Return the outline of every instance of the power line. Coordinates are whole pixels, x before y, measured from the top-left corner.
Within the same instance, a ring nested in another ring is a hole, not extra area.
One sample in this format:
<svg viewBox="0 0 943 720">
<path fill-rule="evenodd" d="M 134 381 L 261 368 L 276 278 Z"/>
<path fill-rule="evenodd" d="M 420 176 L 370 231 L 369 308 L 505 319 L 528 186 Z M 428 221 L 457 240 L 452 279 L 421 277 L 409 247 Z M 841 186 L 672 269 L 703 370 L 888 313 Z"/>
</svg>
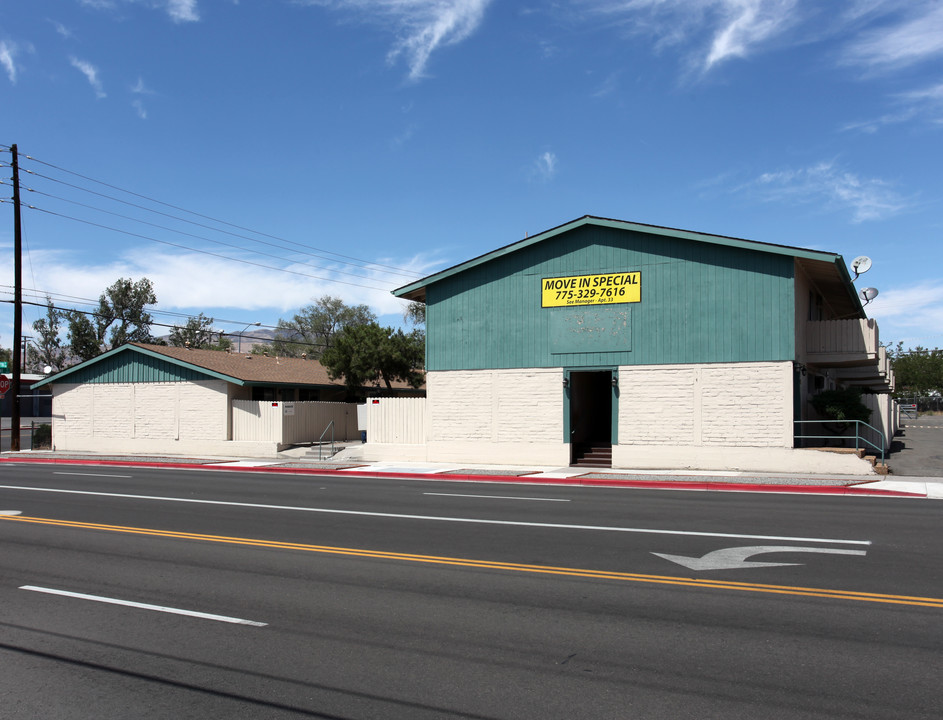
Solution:
<svg viewBox="0 0 943 720">
<path fill-rule="evenodd" d="M 217 228 L 156 210 L 112 196 L 91 190 L 54 178 L 27 170 L 28 174 L 112 201 L 159 215 L 174 220 L 256 243 L 285 250 L 292 251 L 290 248 Z M 29 191 L 86 208 L 150 226 L 195 238 L 243 250 L 249 249 L 242 246 L 234 245 L 159 225 L 143 220 L 89 205 L 31 188 L 25 188 Z M 350 265 L 367 270 L 373 267 L 380 268 L 380 273 L 415 279 L 420 276 L 416 273 L 383 268 L 388 267 L 363 261 L 359 264 L 331 259 L 322 255 L 313 254 L 313 256 L 332 262 L 339 262 L 343 265 Z M 338 270 L 334 272 L 370 279 L 365 276 Z M 271 256 L 291 262 L 300 262 L 277 256 Z M 283 241 L 302 247 L 308 247 L 289 241 Z M 260 254 L 266 254 L 250 250 L 248 251 Z M 302 262 L 299 264 L 310 264 Z"/>
<path fill-rule="evenodd" d="M 33 288 L 23 288 L 23 292 L 31 297 L 70 300 L 80 304 L 94 306 L 98 304 L 100 300 L 40 290 Z M 149 313 L 190 319 L 193 314 L 156 309 L 148 309 Z M 213 318 L 214 323 L 239 325 L 256 324 L 243 320 L 232 320 Z M 0 289 L 7 288 L 0 291 L 8 294 L 12 293 L 12 286 L 0 285 Z M 260 323 L 259 327 L 270 329 L 278 329 L 278 325 L 271 325 Z M 36 306 L 47 307 L 46 303 L 29 303 Z"/>
<path fill-rule="evenodd" d="M 352 261 L 357 264 L 385 268 L 405 273 L 413 277 L 418 277 L 418 274 L 403 268 L 376 263 L 351 256 L 312 246 L 307 245 L 225 221 L 143 195 L 50 163 L 26 154 L 27 159 L 54 169 L 141 199 L 229 227 L 256 235 L 291 244 L 300 247 Z"/>
<path fill-rule="evenodd" d="M 340 270 L 333 270 L 302 261 L 268 253 L 261 252 L 257 250 L 249 250 L 245 247 L 225 242 L 142 220 L 118 213 L 57 196 L 27 187 L 27 191 L 53 199 L 65 202 L 98 212 L 122 219 L 140 223 L 151 227 L 238 250 L 243 250 L 263 256 L 326 271 L 369 280 L 371 277 Z M 281 247 L 270 243 L 264 243 L 273 247 Z M 192 251 L 198 249 L 183 245 Z"/>
<path fill-rule="evenodd" d="M 249 338 L 261 343 L 273 343 L 277 341 L 284 344 L 309 346 L 319 348 L 326 348 L 327 344 L 323 343 L 293 340 L 279 337 L 269 338 L 249 334 L 225 332 L 212 329 L 208 331 L 214 334 L 224 335 L 228 337 Z M 82 310 L 75 308 L 58 307 L 54 305 L 53 309 L 62 312 L 73 312 L 98 318 L 124 319 L 119 316 L 104 314 L 93 311 Z M 148 322 L 147 327 L 160 327 L 176 329 L 184 326 L 155 322 Z M 46 304 L 26 301 L 21 304 L 40 307 L 49 307 Z M 0 303 L 12 304 L 13 300 L 0 300 Z"/>
<path fill-rule="evenodd" d="M 301 272 L 267 265 L 243 259 L 233 257 L 196 248 L 192 248 L 179 244 L 129 231 L 116 228 L 37 207 L 29 204 L 27 208 L 53 216 L 71 220 L 95 227 L 162 244 L 189 251 L 261 268 L 309 278 L 325 282 L 384 291 L 388 291 L 390 288 L 321 277 Z"/>
</svg>

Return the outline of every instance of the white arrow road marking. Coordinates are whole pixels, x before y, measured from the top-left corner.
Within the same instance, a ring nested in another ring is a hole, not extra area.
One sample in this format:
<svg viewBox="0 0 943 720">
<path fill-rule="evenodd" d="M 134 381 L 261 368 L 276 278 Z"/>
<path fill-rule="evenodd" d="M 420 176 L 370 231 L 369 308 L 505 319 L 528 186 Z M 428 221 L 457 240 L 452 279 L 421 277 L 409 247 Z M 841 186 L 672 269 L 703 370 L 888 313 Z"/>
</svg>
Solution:
<svg viewBox="0 0 943 720">
<path fill-rule="evenodd" d="M 657 556 L 697 571 L 708 570 L 802 565 L 802 563 L 786 563 L 749 561 L 745 559 L 758 554 L 781 552 L 803 552 L 866 556 L 866 551 L 845 549 L 787 546 L 751 546 L 743 547 L 726 548 L 710 552 L 701 557 L 689 557 L 669 554 L 651 553 Z"/>
</svg>

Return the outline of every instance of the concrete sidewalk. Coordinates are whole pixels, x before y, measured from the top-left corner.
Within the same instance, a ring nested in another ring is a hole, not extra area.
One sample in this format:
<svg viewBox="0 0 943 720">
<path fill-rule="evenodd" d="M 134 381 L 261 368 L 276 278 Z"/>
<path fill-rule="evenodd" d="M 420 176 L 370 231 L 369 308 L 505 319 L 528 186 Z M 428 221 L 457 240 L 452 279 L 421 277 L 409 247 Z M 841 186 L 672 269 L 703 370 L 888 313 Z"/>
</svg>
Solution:
<svg viewBox="0 0 943 720">
<path fill-rule="evenodd" d="M 689 471 L 662 471 L 522 466 L 482 464 L 465 465 L 440 463 L 390 462 L 364 462 L 354 458 L 346 459 L 343 450 L 329 460 L 321 460 L 306 455 L 268 459 L 205 457 L 106 455 L 33 451 L 0 454 L 0 464 L 23 462 L 142 467 L 172 467 L 283 474 L 299 474 L 335 476 L 375 476 L 443 481 L 540 484 L 705 491 L 771 492 L 869 496 L 887 496 L 943 499 L 943 477 L 855 476 Z M 356 456 L 356 446 L 352 446 L 349 456 Z"/>
</svg>

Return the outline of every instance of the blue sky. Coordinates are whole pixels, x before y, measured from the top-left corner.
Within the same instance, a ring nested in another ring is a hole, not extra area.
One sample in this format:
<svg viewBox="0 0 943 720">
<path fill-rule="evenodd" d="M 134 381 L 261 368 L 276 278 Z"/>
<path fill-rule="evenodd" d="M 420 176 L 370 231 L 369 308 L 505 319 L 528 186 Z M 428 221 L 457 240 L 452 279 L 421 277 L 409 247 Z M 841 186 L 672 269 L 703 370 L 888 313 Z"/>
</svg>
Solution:
<svg viewBox="0 0 943 720">
<path fill-rule="evenodd" d="M 552 3 L 463 0 L 0 0 L 0 145 L 18 144 L 24 188 L 24 286 L 78 308 L 120 277 L 147 277 L 156 283 L 158 322 L 175 323 L 202 311 L 231 333 L 256 320 L 270 326 L 326 293 L 371 306 L 388 325 L 401 322 L 402 305 L 390 288 L 587 214 L 824 250 L 873 259 L 873 269 L 856 283 L 881 291 L 868 312 L 880 322 L 882 340 L 943 347 L 943 4 L 938 0 L 560 0 Z M 0 270 L 0 301 L 12 298 L 12 205 L 0 204 L 0 247 L 9 259 Z M 0 345 L 12 344 L 12 306 L 0 304 Z M 23 323 L 26 334 L 43 309 L 28 307 Z M 3 167 L 1 197 L 10 198 L 9 167 Z"/>
</svg>

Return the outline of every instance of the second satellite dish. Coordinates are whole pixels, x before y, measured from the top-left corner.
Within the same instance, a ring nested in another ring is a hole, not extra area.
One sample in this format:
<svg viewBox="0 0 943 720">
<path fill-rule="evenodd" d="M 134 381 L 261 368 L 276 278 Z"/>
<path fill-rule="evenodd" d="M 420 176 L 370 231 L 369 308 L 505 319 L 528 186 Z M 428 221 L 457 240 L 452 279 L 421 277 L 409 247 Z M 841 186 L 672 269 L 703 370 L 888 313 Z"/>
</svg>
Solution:
<svg viewBox="0 0 943 720">
<path fill-rule="evenodd" d="M 874 298 L 878 296 L 879 292 L 876 288 L 868 287 L 863 289 L 859 293 L 859 297 L 865 302 L 862 304 L 866 305 L 871 302 Z"/>
</svg>

